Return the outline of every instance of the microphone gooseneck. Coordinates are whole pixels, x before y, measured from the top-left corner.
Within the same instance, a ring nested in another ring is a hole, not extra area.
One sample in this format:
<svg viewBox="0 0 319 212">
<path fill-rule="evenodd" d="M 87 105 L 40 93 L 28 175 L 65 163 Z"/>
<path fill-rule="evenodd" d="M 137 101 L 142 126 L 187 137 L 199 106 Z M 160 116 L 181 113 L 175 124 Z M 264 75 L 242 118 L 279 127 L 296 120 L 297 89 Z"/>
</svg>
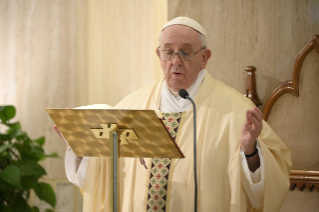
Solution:
<svg viewBox="0 0 319 212">
<path fill-rule="evenodd" d="M 197 212 L 197 175 L 197 158 L 196 141 L 196 107 L 194 102 L 189 96 L 188 92 L 184 89 L 180 89 L 178 93 L 179 93 L 180 97 L 187 99 L 192 102 L 193 108 L 193 135 L 194 133 L 193 142 L 193 155 L 194 173 L 194 182 L 195 186 L 194 203 L 194 212 Z"/>
<path fill-rule="evenodd" d="M 180 97 L 185 98 L 183 99 L 187 99 L 188 96 L 189 98 L 189 96 L 188 92 L 184 89 L 180 89 L 178 93 L 179 93 Z"/>
</svg>

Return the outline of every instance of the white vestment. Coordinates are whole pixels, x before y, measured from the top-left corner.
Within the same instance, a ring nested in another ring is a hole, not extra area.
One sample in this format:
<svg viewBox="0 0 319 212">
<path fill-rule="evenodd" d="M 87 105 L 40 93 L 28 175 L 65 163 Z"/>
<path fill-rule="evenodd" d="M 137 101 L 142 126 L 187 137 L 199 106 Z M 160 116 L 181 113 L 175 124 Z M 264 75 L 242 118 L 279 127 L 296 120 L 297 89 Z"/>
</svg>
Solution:
<svg viewBox="0 0 319 212">
<path fill-rule="evenodd" d="M 258 143 L 257 147 L 261 161 L 261 166 L 255 173 L 251 173 L 248 168 L 246 159 L 244 154 L 241 150 L 238 153 L 241 159 L 238 159 L 238 163 L 241 163 L 240 174 L 240 181 L 248 198 L 251 205 L 252 206 L 257 209 L 262 207 L 264 202 L 265 169 L 265 163 L 262 149 Z M 146 108 L 136 108 L 135 104 L 133 107 L 128 106 L 128 108 L 137 109 L 156 109 L 162 112 L 170 112 L 168 113 L 187 111 L 191 110 L 191 105 L 188 100 L 182 99 L 168 89 L 165 82 L 162 82 L 155 86 L 158 91 L 160 91 L 160 101 L 156 104 L 157 108 L 148 107 Z M 72 182 L 80 187 L 84 186 L 85 184 L 86 175 L 89 158 L 84 158 L 79 166 L 78 171 L 75 162 L 76 156 L 69 147 L 66 156 L 66 168 L 68 179 Z M 210 83 L 216 83 L 215 87 L 218 87 L 219 82 L 214 80 L 203 70 L 202 69 L 193 85 L 188 90 L 190 97 L 194 99 L 206 98 L 202 95 L 198 98 L 197 98 L 197 94 L 204 78 Z M 106 107 L 102 105 L 94 105 L 86 107 L 100 109 Z M 214 163 L 218 162 L 219 158 L 214 158 L 215 162 Z M 235 160 L 230 157 L 229 161 Z M 229 102 L 236 105 L 236 102 Z M 206 118 L 199 115 L 199 118 Z M 218 98 L 215 104 L 218 104 Z M 201 93 L 205 94 L 202 89 Z M 243 124 L 239 127 L 242 128 Z M 229 92 L 233 94 L 233 91 Z M 121 102 L 119 108 L 121 108 Z M 235 93 L 236 98 L 238 98 Z M 208 75 L 206 78 L 205 75 Z"/>
</svg>

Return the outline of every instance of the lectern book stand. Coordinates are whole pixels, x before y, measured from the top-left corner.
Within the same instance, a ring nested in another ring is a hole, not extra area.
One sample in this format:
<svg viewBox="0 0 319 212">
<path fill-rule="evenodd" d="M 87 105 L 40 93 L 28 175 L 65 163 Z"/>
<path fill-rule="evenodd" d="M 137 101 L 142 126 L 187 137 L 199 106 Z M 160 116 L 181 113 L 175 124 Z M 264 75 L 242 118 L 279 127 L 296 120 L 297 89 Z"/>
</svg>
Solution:
<svg viewBox="0 0 319 212">
<path fill-rule="evenodd" d="M 110 157 L 110 167 L 109 174 L 112 181 L 109 188 L 110 196 L 110 212 L 119 212 L 119 170 L 119 157 L 147 158 L 184 158 L 184 156 L 162 122 L 153 110 L 129 110 L 107 109 L 47 109 L 47 111 L 76 155 L 79 157 Z"/>
</svg>

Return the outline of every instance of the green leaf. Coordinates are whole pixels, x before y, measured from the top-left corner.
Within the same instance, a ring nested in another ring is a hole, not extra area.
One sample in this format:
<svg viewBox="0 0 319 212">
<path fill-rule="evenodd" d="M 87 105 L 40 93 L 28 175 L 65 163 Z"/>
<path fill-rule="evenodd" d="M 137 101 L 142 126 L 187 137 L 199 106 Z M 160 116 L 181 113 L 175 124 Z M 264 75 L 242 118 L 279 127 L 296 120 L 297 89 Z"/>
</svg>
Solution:
<svg viewBox="0 0 319 212">
<path fill-rule="evenodd" d="M 7 190 L 8 188 L 7 183 L 6 183 L 2 180 L 0 180 L 0 190 Z M 0 197 L 2 193 L 3 192 L 0 192 Z"/>
<path fill-rule="evenodd" d="M 33 212 L 40 212 L 39 208 L 35 206 L 33 206 L 32 211 Z"/>
<path fill-rule="evenodd" d="M 14 106 L 10 105 L 6 106 L 0 106 L 0 119 L 4 122 L 6 122 L 14 117 L 16 113 L 16 110 Z"/>
<path fill-rule="evenodd" d="M 44 153 L 44 149 L 43 151 L 42 147 L 35 146 L 31 146 L 31 152 L 38 155 L 43 155 Z"/>
<path fill-rule="evenodd" d="M 17 144 L 16 148 L 19 150 L 22 160 L 33 160 L 38 161 L 44 158 L 45 158 L 45 154 L 43 148 L 39 146 L 34 146 L 26 144 L 29 142 L 25 142 L 26 145 L 18 146 Z M 30 147 L 27 147 L 28 146 Z M 25 148 L 26 147 L 28 148 Z"/>
<path fill-rule="evenodd" d="M 45 183 L 39 183 L 34 189 L 35 192 L 39 198 L 40 199 L 48 203 L 53 207 L 55 207 L 56 201 L 55 193 L 54 192 L 52 188 L 49 184 Z"/>
<path fill-rule="evenodd" d="M 21 180 L 22 182 L 22 187 L 25 189 L 29 189 L 33 188 L 37 185 L 38 181 L 39 178 L 46 174 L 46 172 L 43 167 L 36 162 L 31 160 L 23 160 L 25 161 L 20 161 L 15 164 L 19 167 L 22 178 Z"/>
<path fill-rule="evenodd" d="M 20 170 L 21 176 L 31 176 L 35 175 L 35 173 L 32 169 L 30 164 L 26 161 L 20 161 L 17 163 L 17 167 L 18 166 Z"/>
<path fill-rule="evenodd" d="M 50 209 L 46 209 L 45 212 L 54 212 L 54 210 Z"/>
<path fill-rule="evenodd" d="M 38 156 L 33 154 L 29 151 L 26 149 L 16 148 L 18 149 L 19 149 L 19 150 L 21 157 L 22 160 L 33 160 L 38 161 L 39 156 L 38 158 Z"/>
<path fill-rule="evenodd" d="M 7 152 L 4 152 L 0 153 L 0 162 L 4 162 L 2 161 L 6 160 L 9 161 L 7 160 L 11 161 L 12 160 L 12 156 Z"/>
<path fill-rule="evenodd" d="M 19 187 L 21 184 L 21 176 L 20 171 L 18 167 L 14 165 L 9 165 L 3 169 L 0 173 L 0 179 L 1 179 L 6 182 L 17 187 Z"/>
<path fill-rule="evenodd" d="M 54 153 L 48 154 L 49 155 L 44 154 L 38 158 L 38 161 L 40 161 L 46 158 L 59 158 L 58 154 L 55 152 Z"/>
<path fill-rule="evenodd" d="M 21 129 L 21 125 L 20 122 L 17 122 L 13 123 L 4 123 L 5 125 L 11 128 L 17 128 Z"/>
<path fill-rule="evenodd" d="M 31 189 L 37 186 L 38 180 L 40 178 L 38 178 L 34 176 L 29 176 L 25 177 L 22 177 L 22 187 L 27 190 Z"/>
<path fill-rule="evenodd" d="M 0 139 L 3 143 L 3 141 L 7 141 L 11 140 L 11 138 L 9 134 L 0 134 Z"/>
<path fill-rule="evenodd" d="M 13 212 L 22 212 L 20 211 L 27 212 L 32 212 L 32 210 L 30 206 L 29 206 L 27 201 L 21 196 L 18 196 L 13 206 Z"/>
<path fill-rule="evenodd" d="M 13 146 L 13 144 L 8 144 L 6 145 L 1 145 L 0 148 L 0 154 L 7 149 Z"/>
<path fill-rule="evenodd" d="M 10 206 L 1 206 L 0 209 L 1 212 L 13 212 L 12 207 Z"/>
<path fill-rule="evenodd" d="M 29 156 L 30 156 L 37 161 L 43 160 L 45 158 L 45 154 L 43 148 L 38 146 L 32 146 L 31 144 L 30 149 Z"/>
<path fill-rule="evenodd" d="M 26 161 L 31 167 L 34 172 L 36 177 L 39 178 L 43 176 L 44 175 L 46 175 L 46 172 L 43 167 L 36 162 L 34 161 Z"/>
<path fill-rule="evenodd" d="M 22 136 L 26 136 L 26 133 L 21 130 L 22 129 L 17 128 L 13 128 L 7 131 L 8 134 L 9 132 L 9 134 L 11 138 L 11 139 L 16 138 Z"/>
<path fill-rule="evenodd" d="M 11 193 L 12 189 L 17 188 L 9 184 L 1 179 L 0 180 L 0 197 L 5 197 L 9 195 L 11 195 Z"/>
<path fill-rule="evenodd" d="M 43 145 L 45 142 L 45 137 L 41 137 L 35 140 L 32 140 L 37 143 L 41 146 L 43 146 Z"/>
<path fill-rule="evenodd" d="M 57 157 L 59 157 L 57 153 L 55 152 L 48 155 L 44 155 L 47 157 L 59 158 Z"/>
</svg>

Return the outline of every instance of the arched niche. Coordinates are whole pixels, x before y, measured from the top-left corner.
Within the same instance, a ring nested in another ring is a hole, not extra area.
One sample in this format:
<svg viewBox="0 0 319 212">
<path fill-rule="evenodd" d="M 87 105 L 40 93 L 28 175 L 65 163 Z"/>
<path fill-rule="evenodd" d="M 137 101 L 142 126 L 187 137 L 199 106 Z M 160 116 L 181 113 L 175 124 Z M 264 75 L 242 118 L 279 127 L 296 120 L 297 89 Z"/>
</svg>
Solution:
<svg viewBox="0 0 319 212">
<path fill-rule="evenodd" d="M 309 41 L 301 50 L 295 62 L 292 79 L 281 83 L 272 93 L 265 104 L 263 113 L 263 117 L 288 147 L 291 150 L 293 166 L 290 175 L 290 190 L 281 210 L 282 212 L 290 211 L 314 211 L 319 209 L 319 129 L 319 35 L 314 35 Z"/>
</svg>

